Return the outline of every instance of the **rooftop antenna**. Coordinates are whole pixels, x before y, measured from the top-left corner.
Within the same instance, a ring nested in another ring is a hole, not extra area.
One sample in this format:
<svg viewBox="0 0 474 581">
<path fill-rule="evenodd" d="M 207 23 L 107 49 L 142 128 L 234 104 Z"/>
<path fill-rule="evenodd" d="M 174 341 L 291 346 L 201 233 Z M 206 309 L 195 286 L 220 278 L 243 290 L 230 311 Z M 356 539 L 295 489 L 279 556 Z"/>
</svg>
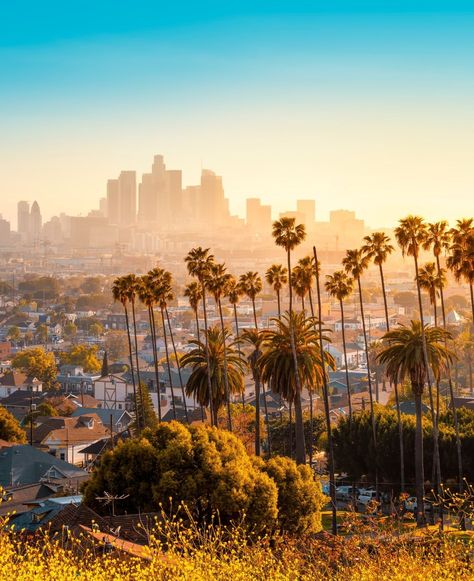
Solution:
<svg viewBox="0 0 474 581">
<path fill-rule="evenodd" d="M 124 500 L 130 496 L 129 494 L 117 495 L 113 495 L 105 491 L 104 492 L 104 496 L 100 497 L 96 497 L 96 501 L 97 500 L 101 502 L 106 506 L 111 504 L 112 512 L 112 516 L 115 516 L 115 503 L 118 501 Z"/>
</svg>

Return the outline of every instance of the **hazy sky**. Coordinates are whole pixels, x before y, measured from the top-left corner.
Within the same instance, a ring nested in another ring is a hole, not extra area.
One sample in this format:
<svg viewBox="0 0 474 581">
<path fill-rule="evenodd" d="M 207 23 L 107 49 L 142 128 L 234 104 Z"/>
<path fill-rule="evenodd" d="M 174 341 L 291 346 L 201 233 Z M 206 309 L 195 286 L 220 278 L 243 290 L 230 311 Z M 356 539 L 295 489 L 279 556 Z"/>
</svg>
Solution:
<svg viewBox="0 0 474 581">
<path fill-rule="evenodd" d="M 220 173 L 233 211 L 243 214 L 245 197 L 259 196 L 277 210 L 292 209 L 296 198 L 316 198 L 318 219 L 326 219 L 330 209 L 350 208 L 373 226 L 390 225 L 407 212 L 448 219 L 474 214 L 474 5 L 472 1 L 426 1 L 258 0 L 179 2 L 104 0 L 31 0 L 0 2 L 0 213 L 16 222 L 16 201 L 38 199 L 45 217 L 62 211 L 86 213 L 105 193 L 105 181 L 123 169 L 148 170 L 154 153 L 164 153 L 169 168 L 183 168 L 185 185 L 198 182 L 201 165 Z"/>
</svg>

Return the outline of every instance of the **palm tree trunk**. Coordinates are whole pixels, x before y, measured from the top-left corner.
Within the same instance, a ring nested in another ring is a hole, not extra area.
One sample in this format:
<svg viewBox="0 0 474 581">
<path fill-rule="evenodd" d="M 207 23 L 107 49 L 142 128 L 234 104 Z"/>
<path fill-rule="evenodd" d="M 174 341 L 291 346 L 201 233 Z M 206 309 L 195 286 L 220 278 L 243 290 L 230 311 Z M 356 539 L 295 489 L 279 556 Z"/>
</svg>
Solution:
<svg viewBox="0 0 474 581">
<path fill-rule="evenodd" d="M 428 356 L 425 331 L 423 309 L 421 293 L 421 288 L 419 282 L 419 273 L 416 243 L 413 240 L 413 245 L 415 249 L 413 254 L 415 266 L 415 271 L 420 317 L 422 337 L 424 363 L 427 373 L 427 382 L 430 401 L 432 422 L 433 426 L 433 461 L 435 465 L 435 472 L 437 476 L 436 481 L 436 490 L 439 494 L 440 488 L 441 477 L 439 447 L 438 418 L 437 418 L 433 395 L 431 375 L 431 369 Z"/>
<path fill-rule="evenodd" d="M 290 458 L 294 458 L 293 447 L 293 431 L 292 410 L 292 402 L 288 400 L 289 412 L 289 454 Z"/>
<path fill-rule="evenodd" d="M 228 379 L 227 358 L 226 342 L 224 321 L 223 318 L 222 307 L 220 299 L 216 299 L 216 304 L 218 308 L 219 312 L 221 327 L 223 345 L 224 367 L 224 382 L 226 398 L 227 407 L 228 425 L 228 430 L 232 433 L 232 426 L 230 394 Z"/>
<path fill-rule="evenodd" d="M 313 395 L 312 390 L 313 386 L 310 386 L 308 389 L 310 404 L 310 432 L 309 443 L 310 447 L 309 452 L 309 464 L 311 468 L 313 464 L 313 432 L 314 418 L 313 399 Z M 313 319 L 315 318 L 314 309 L 312 298 L 311 287 L 308 290 L 308 294 L 309 298 L 311 315 Z"/>
<path fill-rule="evenodd" d="M 183 400 L 183 404 L 185 413 L 186 422 L 189 423 L 189 419 L 185 394 L 184 386 L 181 373 L 181 368 L 176 348 L 168 310 L 165 306 L 165 310 L 168 327 L 172 344 L 173 351 L 175 358 L 177 367 L 180 386 L 181 391 Z"/>
<path fill-rule="evenodd" d="M 289 306 L 289 314 L 290 340 L 293 358 L 295 378 L 296 390 L 300 407 L 299 412 L 296 411 L 297 404 L 295 399 L 295 410 L 296 431 L 295 436 L 296 444 L 295 448 L 296 452 L 296 462 L 299 464 L 305 464 L 306 460 L 304 433 L 302 421 L 301 398 L 301 390 L 302 388 L 298 370 L 298 364 L 296 348 L 293 328 L 292 313 L 292 294 L 291 281 L 289 278 L 289 291 L 290 295 Z M 291 274 L 291 260 L 290 251 L 288 248 L 287 253 L 288 273 Z M 298 427 L 298 412 L 301 413 L 301 425 Z"/>
<path fill-rule="evenodd" d="M 207 379 L 209 395 L 210 402 L 211 418 L 211 423 L 217 427 L 217 414 L 214 414 L 214 410 L 215 408 L 213 398 L 211 376 L 210 362 L 208 342 L 208 328 L 207 317 L 206 302 L 205 285 L 203 280 L 200 280 L 201 286 L 202 299 L 204 319 L 205 333 L 206 365 L 207 363 Z"/>
<path fill-rule="evenodd" d="M 153 307 L 151 304 L 149 307 L 149 314 L 151 331 L 152 337 L 153 351 L 153 355 L 155 374 L 157 389 L 158 418 L 160 423 L 162 420 L 161 400 L 160 385 L 158 365 L 158 358 L 156 344 L 156 324 Z"/>
<path fill-rule="evenodd" d="M 447 371 L 450 396 L 450 401 L 453 414 L 453 420 L 455 431 L 457 456 L 459 488 L 462 493 L 464 486 L 463 475 L 463 470 L 462 451 L 460 435 L 457 408 L 456 410 L 455 401 L 451 370 L 451 367 L 448 361 Z M 441 284 L 440 293 L 440 298 L 443 326 L 444 330 L 447 331 L 446 310 L 445 312 L 444 292 Z M 441 272 L 441 267 L 439 257 L 439 255 L 436 255 L 437 271 L 439 276 Z"/>
<path fill-rule="evenodd" d="M 136 365 L 137 381 L 139 387 L 141 384 L 139 365 L 138 354 L 138 350 L 137 331 L 136 324 L 135 305 L 134 298 L 131 301 L 132 308 L 132 312 L 134 335 L 135 355 Z M 137 425 L 138 427 L 142 426 L 142 421 L 141 414 L 139 411 L 139 415 L 137 418 Z M 137 409 L 138 412 L 138 406 Z"/>
<path fill-rule="evenodd" d="M 276 290 L 277 297 L 278 313 L 278 319 L 281 320 L 281 303 L 280 290 Z"/>
<path fill-rule="evenodd" d="M 394 383 L 394 387 L 396 406 L 399 437 L 400 461 L 400 489 L 402 493 L 405 491 L 405 483 L 404 460 L 404 450 L 403 431 L 403 427 L 401 415 L 399 398 L 398 385 L 397 379 Z"/>
<path fill-rule="evenodd" d="M 255 328 L 258 332 L 258 326 L 257 319 L 255 302 L 255 298 L 253 297 L 252 296 L 252 301 L 254 320 Z"/>
<path fill-rule="evenodd" d="M 342 330 L 342 334 L 344 357 L 345 367 L 346 383 L 348 400 L 349 414 L 350 429 L 352 432 L 352 421 L 353 417 L 351 396 L 351 392 L 349 376 L 348 367 L 347 353 L 345 333 L 345 324 L 343 302 L 341 298 L 340 303 L 341 318 Z"/>
<path fill-rule="evenodd" d="M 330 416 L 329 395 L 326 366 L 325 363 L 322 328 L 322 314 L 321 296 L 319 274 L 319 268 L 316 271 L 316 282 L 318 309 L 319 316 L 318 318 L 319 340 L 321 363 L 323 367 L 323 395 L 328 443 L 328 464 L 329 480 L 332 515 L 332 534 L 337 536 L 337 511 L 336 496 L 335 475 L 334 448 Z M 319 265 L 316 248 L 313 245 L 313 253 L 315 265 Z"/>
<path fill-rule="evenodd" d="M 301 392 L 297 390 L 295 394 L 294 404 L 295 410 L 295 442 L 296 446 L 295 450 L 296 454 L 296 459 L 297 463 L 304 464 L 306 460 L 305 447 L 304 426 L 302 408 L 301 396 Z M 299 461 L 299 459 L 303 459 L 303 461 Z"/>
<path fill-rule="evenodd" d="M 139 416 L 137 398 L 136 384 L 134 371 L 133 358 L 133 352 L 131 338 L 129 319 L 128 310 L 125 303 L 124 305 L 128 342 L 129 350 L 130 368 L 132 380 L 134 400 L 135 420 L 139 432 Z"/>
<path fill-rule="evenodd" d="M 269 421 L 268 407 L 266 397 L 266 392 L 265 385 L 262 385 L 263 397 L 264 402 L 265 418 L 266 425 L 267 431 L 268 453 L 268 458 L 272 457 L 271 456 L 271 433 Z"/>
<path fill-rule="evenodd" d="M 255 452 L 256 456 L 261 456 L 261 447 L 260 424 L 260 376 L 254 362 L 252 366 L 252 371 L 253 377 L 255 384 L 256 404 L 255 413 Z"/>
<path fill-rule="evenodd" d="M 239 329 L 237 312 L 236 303 L 234 303 L 233 306 L 234 317 L 235 331 L 236 340 L 239 341 Z M 242 405 L 245 406 L 245 385 L 244 387 L 241 394 L 242 401 Z M 239 359 L 242 359 L 240 345 L 239 346 Z"/>
<path fill-rule="evenodd" d="M 170 386 L 172 401 L 173 416 L 175 421 L 177 419 L 175 402 L 174 391 L 172 380 L 170 361 L 167 340 L 166 326 L 165 321 L 164 309 L 165 308 L 161 307 L 161 313 L 163 329 L 163 335 L 165 347 L 165 352 L 167 364 L 168 371 L 168 375 Z"/>
<path fill-rule="evenodd" d="M 378 463 L 378 455 L 377 444 L 376 427 L 373 396 L 372 383 L 369 358 L 368 347 L 363 300 L 360 276 L 358 276 L 357 279 L 360 303 L 360 307 L 361 313 L 365 352 L 367 369 L 368 384 L 370 411 L 372 430 L 372 435 L 374 447 L 375 461 L 375 482 L 377 499 L 379 499 Z"/>
<path fill-rule="evenodd" d="M 194 311 L 195 317 L 196 326 L 197 334 L 197 340 L 200 341 L 200 331 L 198 314 L 197 307 Z"/>
<path fill-rule="evenodd" d="M 421 393 L 423 386 L 413 386 L 416 414 L 415 452 L 415 482 L 417 502 L 417 523 L 419 527 L 425 524 L 424 497 L 424 470 L 423 447 L 422 411 L 422 398 Z"/>
</svg>

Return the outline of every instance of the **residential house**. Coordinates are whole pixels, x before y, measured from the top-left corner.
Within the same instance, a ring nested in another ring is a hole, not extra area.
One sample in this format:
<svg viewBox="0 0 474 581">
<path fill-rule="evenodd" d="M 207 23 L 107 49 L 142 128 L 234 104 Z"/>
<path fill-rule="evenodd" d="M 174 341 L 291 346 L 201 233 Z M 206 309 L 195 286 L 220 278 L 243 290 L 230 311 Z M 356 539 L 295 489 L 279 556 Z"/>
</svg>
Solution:
<svg viewBox="0 0 474 581">
<path fill-rule="evenodd" d="M 31 392 L 42 392 L 42 382 L 35 377 L 30 376 L 23 372 L 16 370 L 12 370 L 0 377 L 0 398 L 4 398 L 19 390 Z"/>
<path fill-rule="evenodd" d="M 62 365 L 60 368 L 60 372 L 57 377 L 57 380 L 61 387 L 61 390 L 65 393 L 82 394 L 84 393 L 93 395 L 93 391 L 94 381 L 100 378 L 100 373 L 92 374 L 84 372 L 83 367 L 74 365 Z"/>
<path fill-rule="evenodd" d="M 36 392 L 29 390 L 15 390 L 9 395 L 5 397 L 1 400 L 1 405 L 7 409 L 20 423 L 27 414 L 36 409 L 37 406 L 45 401 L 48 395 L 47 392 Z"/>
<path fill-rule="evenodd" d="M 95 412 L 74 417 L 39 417 L 35 419 L 35 425 L 33 431 L 33 444 L 47 451 L 51 454 L 63 460 L 72 464 L 81 464 L 83 460 L 83 456 L 79 454 L 81 450 L 92 443 L 104 438 L 108 433 L 108 429 L 105 427 L 100 418 Z"/>
<path fill-rule="evenodd" d="M 78 417 L 85 415 L 96 414 L 102 422 L 102 424 L 114 433 L 120 433 L 127 429 L 129 425 L 133 420 L 133 415 L 126 410 L 99 408 L 86 408 L 78 407 L 71 415 L 71 417 Z"/>
</svg>

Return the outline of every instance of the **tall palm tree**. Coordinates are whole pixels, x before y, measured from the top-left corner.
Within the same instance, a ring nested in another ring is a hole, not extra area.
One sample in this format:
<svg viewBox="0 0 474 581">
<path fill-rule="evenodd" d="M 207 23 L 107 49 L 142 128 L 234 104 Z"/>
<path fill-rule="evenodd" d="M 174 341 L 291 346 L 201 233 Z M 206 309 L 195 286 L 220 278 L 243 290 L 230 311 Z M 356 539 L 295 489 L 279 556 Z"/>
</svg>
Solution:
<svg viewBox="0 0 474 581">
<path fill-rule="evenodd" d="M 137 325 L 136 324 L 136 303 L 137 293 L 140 285 L 140 281 L 136 275 L 132 273 L 124 276 L 124 281 L 127 291 L 128 299 L 131 305 L 132 315 L 133 330 L 135 353 L 136 370 L 137 380 L 137 385 L 140 386 L 141 382 L 139 365 L 138 350 Z M 137 417 L 137 426 L 140 427 L 140 419 Z"/>
<path fill-rule="evenodd" d="M 188 298 L 189 304 L 194 314 L 195 318 L 196 327 L 197 335 L 197 339 L 200 340 L 200 336 L 199 319 L 198 314 L 199 304 L 202 298 L 202 293 L 201 288 L 199 282 L 193 281 L 185 286 L 184 296 Z"/>
<path fill-rule="evenodd" d="M 352 425 L 352 402 L 349 376 L 345 330 L 345 322 L 343 301 L 353 293 L 354 281 L 343 270 L 334 272 L 333 275 L 326 275 L 327 280 L 325 284 L 325 288 L 330 295 L 334 297 L 339 301 L 341 317 L 342 337 L 347 391 L 349 411 L 349 419 L 351 427 Z"/>
<path fill-rule="evenodd" d="M 314 260 L 317 296 L 318 308 L 318 336 L 320 355 L 320 360 L 324 363 L 322 364 L 323 378 L 322 387 L 326 424 L 328 443 L 328 465 L 331 505 L 332 511 L 332 534 L 337 535 L 337 512 L 336 495 L 335 474 L 334 451 L 329 400 L 328 375 L 326 371 L 325 358 L 325 353 L 323 341 L 322 310 L 320 279 L 320 264 L 318 260 L 316 247 L 313 245 L 313 256 Z"/>
<path fill-rule="evenodd" d="M 439 447 L 438 424 L 434 402 L 432 384 L 430 368 L 428 364 L 428 354 L 425 337 L 425 330 L 421 292 L 421 288 L 419 278 L 419 266 L 418 262 L 420 249 L 426 244 L 427 236 L 427 227 L 422 217 L 410 215 L 399 221 L 399 225 L 395 230 L 395 236 L 400 247 L 401 247 L 403 255 L 412 256 L 414 260 L 415 276 L 421 325 L 421 333 L 423 342 L 425 361 L 427 372 L 426 378 L 428 387 L 433 427 L 433 454 L 438 487 L 441 479 Z"/>
<path fill-rule="evenodd" d="M 267 283 L 271 285 L 276 294 L 277 298 L 278 312 L 278 318 L 281 319 L 281 291 L 283 287 L 288 281 L 288 270 L 280 264 L 273 264 L 266 272 L 265 276 Z"/>
<path fill-rule="evenodd" d="M 132 379 L 135 413 L 135 418 L 138 429 L 140 425 L 139 412 L 137 408 L 137 394 L 133 358 L 133 352 L 131 338 L 129 315 L 127 306 L 129 301 L 128 287 L 124 276 L 118 277 L 113 281 L 112 292 L 114 300 L 120 302 L 124 309 L 126 324 L 127 335 L 129 351 L 130 370 Z"/>
<path fill-rule="evenodd" d="M 233 276 L 226 272 L 226 266 L 223 264 L 212 264 L 206 283 L 207 288 L 214 297 L 219 314 L 223 340 L 224 376 L 224 383 L 227 402 L 228 426 L 229 431 L 232 431 L 232 423 L 230 403 L 230 395 L 227 368 L 226 338 L 221 298 L 226 295 Z"/>
<path fill-rule="evenodd" d="M 259 363 L 262 352 L 262 347 L 265 341 L 266 335 L 265 331 L 259 331 L 256 329 L 247 329 L 242 332 L 241 341 L 253 348 L 248 357 L 250 367 L 255 386 L 255 418 L 255 454 L 259 457 L 261 454 L 260 416 L 261 375 Z M 268 413 L 266 413 L 266 418 L 267 430 L 269 429 L 268 420 Z M 270 433 L 268 432 L 269 438 Z"/>
<path fill-rule="evenodd" d="M 374 403 L 369 352 L 364 310 L 363 298 L 361 280 L 361 274 L 368 268 L 370 261 L 367 255 L 360 249 L 346 250 L 346 255 L 342 262 L 346 273 L 350 274 L 357 282 L 362 323 L 362 327 L 364 340 L 364 346 L 367 369 L 368 387 L 369 395 L 370 411 L 374 449 L 377 450 L 376 426 L 375 422 Z M 375 469 L 377 497 L 378 495 L 378 468 L 376 459 L 376 464 Z"/>
<path fill-rule="evenodd" d="M 229 279 L 229 283 L 227 289 L 227 297 L 229 302 L 233 308 L 235 331 L 235 336 L 238 341 L 239 338 L 239 327 L 237 311 L 237 305 L 239 304 L 240 300 L 244 293 L 244 291 L 241 286 L 236 280 L 233 276 Z"/>
<path fill-rule="evenodd" d="M 448 221 L 441 221 L 434 223 L 429 223 L 427 227 L 426 239 L 423 244 L 423 248 L 428 251 L 431 247 L 435 257 L 438 275 L 443 272 L 440 262 L 440 256 L 450 248 L 451 240 L 451 233 L 448 229 Z M 448 364 L 447 371 L 451 405 L 456 438 L 457 457 L 458 465 L 458 475 L 460 490 L 463 491 L 463 469 L 462 452 L 457 409 L 455 405 L 454 392 L 451 370 L 451 368 Z M 439 291 L 443 325 L 443 329 L 447 331 L 447 325 L 443 286 L 444 285 L 440 285 Z M 457 221 L 461 226 L 462 232 L 465 226 L 462 221 Z"/>
<path fill-rule="evenodd" d="M 451 363 L 453 355 L 446 347 L 446 341 L 450 336 L 448 332 L 441 328 L 426 326 L 419 321 L 412 321 L 410 326 L 401 325 L 398 329 L 386 333 L 382 339 L 385 346 L 378 356 L 379 360 L 386 366 L 388 376 L 394 381 L 402 380 L 406 378 L 410 379 L 412 389 L 415 401 L 416 417 L 415 458 L 415 478 L 419 525 L 424 524 L 425 520 L 424 507 L 424 472 L 423 449 L 422 408 L 422 398 L 425 384 L 427 380 L 430 368 L 436 377 Z"/>
<path fill-rule="evenodd" d="M 182 366 L 191 368 L 191 373 L 186 386 L 187 396 L 194 397 L 201 406 L 209 407 L 211 415 L 211 423 L 217 427 L 218 411 L 227 401 L 226 389 L 223 381 L 224 371 L 224 366 L 227 365 L 228 382 L 231 393 L 241 393 L 243 386 L 243 379 L 246 368 L 246 364 L 240 357 L 238 352 L 234 348 L 234 343 L 226 344 L 226 364 L 224 360 L 224 342 L 231 337 L 228 329 L 224 329 L 224 334 L 219 326 L 214 326 L 205 331 L 207 337 L 204 342 L 196 340 L 188 342 L 195 347 L 182 357 Z M 210 389 L 208 380 L 211 376 Z"/>
<path fill-rule="evenodd" d="M 433 306 L 434 321 L 434 325 L 438 327 L 437 299 L 440 294 L 440 289 L 446 285 L 446 272 L 443 268 L 439 273 L 434 262 L 429 262 L 419 269 L 419 283 L 421 289 L 427 291 L 431 305 Z"/>
<path fill-rule="evenodd" d="M 450 255 L 447 260 L 447 265 L 453 273 L 458 282 L 463 280 L 469 285 L 472 315 L 472 324 L 474 329 L 474 219 L 457 220 L 457 226 L 451 230 L 452 240 L 452 244 L 450 248 Z"/>
<path fill-rule="evenodd" d="M 286 251 L 287 257 L 287 269 L 289 275 L 292 272 L 291 267 L 291 251 L 303 242 L 306 237 L 306 232 L 303 224 L 297 224 L 294 218 L 284 217 L 279 220 L 274 222 L 272 228 L 272 236 L 274 237 L 276 245 L 282 247 Z M 292 327 L 293 321 L 293 297 L 291 285 L 289 283 L 289 331 L 293 361 L 296 391 L 301 394 L 301 386 L 300 375 L 298 371 L 298 362 L 295 337 L 294 336 Z M 297 410 L 295 405 L 296 433 L 296 461 L 299 463 L 305 463 L 306 459 L 304 435 L 302 428 L 303 425 L 302 418 L 296 417 L 302 413 L 301 408 Z"/>
<path fill-rule="evenodd" d="M 192 276 L 198 279 L 201 289 L 203 309 L 205 333 L 204 336 L 206 342 L 208 339 L 208 328 L 206 304 L 206 279 L 208 278 L 211 266 L 214 262 L 214 256 L 209 252 L 210 248 L 204 249 L 200 246 L 191 249 L 185 258 L 185 262 L 187 267 L 188 273 Z M 211 370 L 210 361 L 207 362 L 208 386 L 208 390 L 211 394 Z M 205 348 L 205 355 L 209 357 L 209 349 Z M 209 409 L 212 415 L 212 408 Z M 217 426 L 217 416 L 215 419 Z"/>
<path fill-rule="evenodd" d="M 258 325 L 256 311 L 255 299 L 257 295 L 261 292 L 263 287 L 262 280 L 258 273 L 253 271 L 249 271 L 246 273 L 241 275 L 239 280 L 239 284 L 243 292 L 247 297 L 251 299 L 253 310 L 254 321 L 255 327 L 258 331 Z"/>
<path fill-rule="evenodd" d="M 160 423 L 162 419 L 159 375 L 158 364 L 158 357 L 156 345 L 156 323 L 154 315 L 155 297 L 153 290 L 153 278 L 149 275 L 145 275 L 141 277 L 141 284 L 138 291 L 138 295 L 141 301 L 147 308 L 149 319 L 150 332 L 155 373 L 155 377 L 157 389 L 158 417 Z M 142 417 L 144 413 L 142 409 Z"/>
</svg>

